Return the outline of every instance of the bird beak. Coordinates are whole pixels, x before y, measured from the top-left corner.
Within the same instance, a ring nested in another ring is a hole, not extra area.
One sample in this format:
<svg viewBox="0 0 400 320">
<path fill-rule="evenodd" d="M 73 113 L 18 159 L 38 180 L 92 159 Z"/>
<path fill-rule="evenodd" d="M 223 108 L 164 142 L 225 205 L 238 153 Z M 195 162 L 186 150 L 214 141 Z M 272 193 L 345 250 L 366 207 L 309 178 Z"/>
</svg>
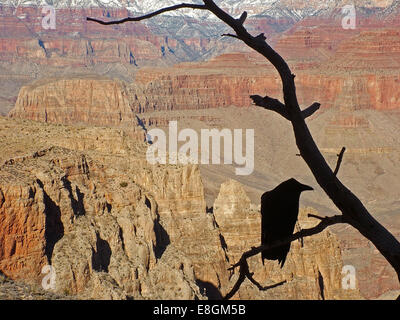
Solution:
<svg viewBox="0 0 400 320">
<path fill-rule="evenodd" d="M 303 191 L 308 191 L 308 190 L 312 191 L 315 190 L 311 187 L 307 185 L 302 184 L 301 186 Z"/>
</svg>

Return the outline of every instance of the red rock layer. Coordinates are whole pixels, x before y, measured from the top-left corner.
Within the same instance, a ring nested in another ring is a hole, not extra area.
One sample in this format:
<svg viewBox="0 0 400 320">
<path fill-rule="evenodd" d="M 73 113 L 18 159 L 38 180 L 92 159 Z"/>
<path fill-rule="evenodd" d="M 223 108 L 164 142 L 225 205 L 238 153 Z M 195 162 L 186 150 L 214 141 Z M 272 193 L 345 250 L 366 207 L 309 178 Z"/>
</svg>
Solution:
<svg viewBox="0 0 400 320">
<path fill-rule="evenodd" d="M 135 112 L 142 112 L 158 110 L 215 108 L 233 105 L 241 107 L 251 106 L 252 102 L 249 96 L 253 94 L 268 95 L 279 98 L 281 94 L 281 86 L 279 77 L 269 65 L 254 60 L 254 57 L 243 54 L 225 54 L 206 63 L 194 64 L 182 64 L 175 67 L 166 69 L 158 68 L 144 68 L 137 73 L 136 80 L 133 84 Z M 327 66 L 327 71 L 322 64 L 318 69 L 308 70 L 296 70 L 296 81 L 299 100 L 302 105 L 307 106 L 318 100 L 324 108 L 334 107 L 352 109 L 365 109 L 369 108 L 383 110 L 400 108 L 400 71 L 393 70 L 388 73 L 374 71 L 370 73 L 366 71 L 362 75 L 358 72 L 351 73 L 335 72 Z"/>
<path fill-rule="evenodd" d="M 46 223 L 45 214 L 45 207 L 38 204 L 39 199 L 43 200 L 43 192 L 38 185 L 32 184 L 26 184 L 18 186 L 3 186 L 0 190 L 0 244 L 0 269 L 6 276 L 11 276 L 15 279 L 27 278 L 36 279 L 40 274 L 41 267 L 46 264 L 47 260 L 45 257 L 45 227 Z"/>
<path fill-rule="evenodd" d="M 128 12 L 124 9 L 102 9 L 98 8 L 84 9 L 57 9 L 56 14 L 56 30 L 45 30 L 42 26 L 42 20 L 44 16 L 40 8 L 19 7 L 16 12 L 6 7 L 1 7 L 0 12 L 2 23 L 0 27 L 0 61 L 14 62 L 20 60 L 49 65 L 60 65 L 81 66 L 100 62 L 109 63 L 117 62 L 134 64 L 143 61 L 159 60 L 162 55 L 161 46 L 167 46 L 164 37 L 154 35 L 141 22 L 119 25 L 114 27 L 106 26 L 87 21 L 85 17 L 94 17 L 106 19 L 119 19 L 127 16 Z M 169 40 L 169 45 L 174 46 L 174 42 Z"/>
<path fill-rule="evenodd" d="M 25 118 L 37 121 L 53 123 L 76 124 L 85 123 L 100 126 L 115 126 L 123 128 L 134 137 L 142 141 L 144 140 L 144 133 L 138 126 L 137 119 L 131 108 L 126 87 L 124 82 L 105 78 L 101 79 L 97 78 L 87 77 L 86 78 L 52 79 L 40 81 L 36 82 L 30 86 L 26 86 L 21 89 L 16 103 L 16 107 L 10 112 L 10 117 L 19 118 Z"/>
</svg>

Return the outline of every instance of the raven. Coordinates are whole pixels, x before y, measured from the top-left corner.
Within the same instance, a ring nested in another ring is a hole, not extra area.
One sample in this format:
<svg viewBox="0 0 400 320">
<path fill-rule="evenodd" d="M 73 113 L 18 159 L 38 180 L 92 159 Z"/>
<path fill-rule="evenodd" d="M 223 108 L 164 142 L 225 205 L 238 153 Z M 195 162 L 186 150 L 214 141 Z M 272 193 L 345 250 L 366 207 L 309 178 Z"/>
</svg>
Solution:
<svg viewBox="0 0 400 320">
<path fill-rule="evenodd" d="M 313 188 L 300 183 L 293 178 L 283 182 L 274 189 L 264 193 L 261 197 L 261 245 L 267 245 L 276 241 L 283 240 L 293 234 L 294 228 L 297 220 L 299 208 L 299 199 L 302 191 L 313 190 Z M 278 261 L 282 268 L 285 262 L 291 243 L 271 249 L 263 251 L 262 253 L 262 262 L 264 265 L 264 259 L 273 260 L 278 260 Z"/>
</svg>

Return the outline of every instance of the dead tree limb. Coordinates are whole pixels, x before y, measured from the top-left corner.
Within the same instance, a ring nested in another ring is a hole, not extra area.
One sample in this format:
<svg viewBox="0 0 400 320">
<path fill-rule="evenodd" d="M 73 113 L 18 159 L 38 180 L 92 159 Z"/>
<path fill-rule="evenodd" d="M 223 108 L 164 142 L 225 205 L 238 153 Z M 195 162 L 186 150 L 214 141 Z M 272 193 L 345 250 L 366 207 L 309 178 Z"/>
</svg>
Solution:
<svg viewBox="0 0 400 320">
<path fill-rule="evenodd" d="M 259 106 L 272 111 L 275 111 L 286 119 L 290 121 L 291 121 L 284 104 L 278 100 L 272 98 L 268 96 L 262 97 L 258 95 L 251 95 L 250 97 L 255 105 Z M 309 117 L 319 110 L 321 104 L 317 103 L 313 103 L 311 106 L 302 111 L 301 112 L 304 119 L 308 118 Z"/>
<path fill-rule="evenodd" d="M 208 8 L 204 5 L 192 4 L 181 3 L 183 4 L 180 4 L 164 8 L 161 9 L 152 13 L 148 14 L 138 17 L 130 17 L 119 20 L 109 21 L 105 21 L 93 18 L 87 17 L 87 21 L 90 21 L 98 23 L 104 25 L 111 25 L 122 24 L 128 22 L 135 22 L 152 18 L 153 17 L 167 12 L 174 11 L 181 9 L 201 9 L 205 10 Z"/>
<path fill-rule="evenodd" d="M 263 97 L 256 95 L 251 95 L 250 97 L 253 101 L 255 105 L 265 108 L 265 109 L 273 111 L 279 114 L 286 119 L 290 121 L 290 119 L 289 115 L 286 110 L 285 105 L 282 103 L 277 99 L 272 98 L 268 96 Z"/>
<path fill-rule="evenodd" d="M 338 215 L 330 217 L 324 217 L 324 218 L 314 215 L 310 214 L 307 216 L 316 218 L 322 221 L 314 227 L 307 229 L 303 229 L 284 240 L 275 242 L 271 244 L 267 245 L 262 245 L 258 247 L 254 247 L 250 250 L 243 253 L 239 261 L 235 264 L 230 267 L 229 270 L 232 271 L 239 267 L 239 276 L 235 284 L 231 290 L 223 299 L 228 299 L 232 298 L 239 289 L 241 285 L 244 281 L 247 278 L 261 290 L 266 290 L 277 286 L 278 284 L 273 285 L 266 287 L 262 287 L 258 282 L 253 279 L 252 275 L 249 270 L 247 259 L 260 253 L 263 251 L 275 248 L 276 247 L 290 243 L 296 240 L 311 236 L 317 234 L 321 232 L 328 227 L 335 224 L 348 222 L 342 215 Z M 279 284 L 283 284 L 285 282 L 279 283 Z"/>
<path fill-rule="evenodd" d="M 338 173 L 343 159 L 344 154 L 346 150 L 346 149 L 347 148 L 343 147 L 340 152 L 337 156 L 338 156 L 338 158 L 335 170 L 334 171 L 334 172 L 335 177 Z"/>
<path fill-rule="evenodd" d="M 224 34 L 223 34 L 220 36 L 226 37 L 230 37 L 238 39 L 239 38 L 235 35 L 228 33 Z"/>
<path fill-rule="evenodd" d="M 345 219 L 365 237 L 370 240 L 396 271 L 400 282 L 400 242 L 372 216 L 362 203 L 336 176 L 324 158 L 314 140 L 305 121 L 305 117 L 299 106 L 296 92 L 295 77 L 285 60 L 266 42 L 266 36 L 262 33 L 256 36 L 252 36 L 243 25 L 244 19 L 235 19 L 215 4 L 213 0 L 203 0 L 204 5 L 182 4 L 165 8 L 141 17 L 131 18 L 115 21 L 104 22 L 96 19 L 88 18 L 88 20 L 104 24 L 118 24 L 130 21 L 138 21 L 150 18 L 163 13 L 184 8 L 207 10 L 211 12 L 222 21 L 233 29 L 238 39 L 263 56 L 275 67 L 281 79 L 284 102 L 284 111 L 278 112 L 291 122 L 297 146 L 303 159 L 306 163 L 320 186 L 340 211 Z M 320 106 L 314 105 L 309 111 L 315 112 Z"/>
</svg>

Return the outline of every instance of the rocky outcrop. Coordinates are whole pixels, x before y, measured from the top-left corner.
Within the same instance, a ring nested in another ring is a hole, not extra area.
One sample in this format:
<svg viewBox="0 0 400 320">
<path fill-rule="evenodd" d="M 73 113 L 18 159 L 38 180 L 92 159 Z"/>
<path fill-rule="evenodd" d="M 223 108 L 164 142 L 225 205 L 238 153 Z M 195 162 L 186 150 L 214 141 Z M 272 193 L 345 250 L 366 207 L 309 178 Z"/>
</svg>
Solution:
<svg viewBox="0 0 400 320">
<path fill-rule="evenodd" d="M 43 278 L 42 267 L 50 263 L 56 272 L 56 293 L 63 295 L 71 294 L 80 298 L 103 299 L 188 299 L 219 298 L 230 290 L 237 274 L 230 278 L 228 268 L 239 256 L 242 251 L 258 243 L 259 227 L 259 212 L 250 203 L 241 185 L 236 182 L 223 184 L 212 214 L 205 206 L 204 190 L 197 165 L 177 166 L 150 166 L 145 159 L 146 145 L 127 138 L 123 131 L 109 128 L 81 127 L 39 123 L 24 120 L 0 119 L 2 124 L 0 134 L 10 137 L 1 140 L 3 153 L 0 157 L 0 214 L 1 242 L 0 271 L 12 279 L 32 280 L 38 285 Z M 284 279 L 289 283 L 264 293 L 245 283 L 236 298 L 342 298 L 348 296 L 335 286 L 341 264 L 340 252 L 332 235 L 322 235 L 309 242 L 305 241 L 304 248 L 293 243 L 293 251 L 288 259 L 288 268 L 282 272 L 269 263 L 263 270 L 257 258 L 250 264 L 260 282 L 267 284 Z M 320 271 L 325 288 L 322 295 L 318 280 Z M 27 142 L 27 134 L 32 139 Z"/>
<path fill-rule="evenodd" d="M 91 22 L 86 21 L 87 16 L 108 17 L 116 19 L 128 16 L 127 9 L 113 9 L 105 10 L 96 8 L 86 9 L 56 9 L 56 29 L 45 30 L 42 26 L 43 15 L 41 8 L 19 7 L 15 12 L 10 8 L 2 7 L 0 13 L 3 22 L 0 28 L 0 60 L 9 62 L 28 61 L 42 65 L 61 66 L 84 66 L 102 63 L 123 63 L 133 65 L 147 61 L 158 60 L 162 57 L 161 46 L 166 45 L 163 37 L 155 36 L 141 23 L 130 24 L 129 26 L 123 25 L 112 28 Z"/>
<path fill-rule="evenodd" d="M 46 222 L 43 201 L 44 194 L 36 191 L 34 184 L 5 185 L 3 183 L 0 192 L 0 226 L 1 232 L 0 241 L 1 245 L 0 258 L 0 269 L 7 275 L 11 275 L 15 279 L 19 279 L 29 277 L 37 278 L 40 274 L 41 266 L 46 265 L 45 250 L 45 226 Z M 2 173 L 2 180 L 7 179 Z"/>
<path fill-rule="evenodd" d="M 9 116 L 15 118 L 23 118 L 50 123 L 79 124 L 88 124 L 100 126 L 110 126 L 124 128 L 129 135 L 143 141 L 144 139 L 144 131 L 139 127 L 137 119 L 132 110 L 125 83 L 121 81 L 105 78 L 101 79 L 89 76 L 89 77 L 54 79 L 45 80 L 36 82 L 32 85 L 23 87 L 20 92 L 14 109 L 10 112 Z"/>
<path fill-rule="evenodd" d="M 148 298 L 157 299 L 187 299 L 202 298 L 197 284 L 192 261 L 169 241 L 167 233 L 161 225 L 157 204 L 151 192 L 139 184 L 129 168 L 123 173 L 118 164 L 118 148 L 113 154 L 110 148 L 93 150 L 90 143 L 69 146 L 68 132 L 61 132 L 53 125 L 54 137 L 59 134 L 53 143 L 70 147 L 55 146 L 35 154 L 9 159 L 0 169 L 0 187 L 1 201 L 0 210 L 2 237 L 1 242 L 0 270 L 10 278 L 36 281 L 40 283 L 42 266 L 51 264 L 56 272 L 56 292 L 63 294 L 77 294 L 83 298 L 104 299 Z M 83 141 L 85 136 L 99 137 L 102 131 L 109 135 L 106 129 L 93 129 L 81 134 Z M 131 164 L 137 172 L 140 167 L 140 158 Z M 119 149 L 129 153 L 127 146 L 120 145 Z M 113 162 L 115 166 L 107 166 L 107 161 Z M 116 144 L 117 140 L 111 138 L 110 143 Z M 144 177 L 151 178 L 151 167 L 149 173 Z"/>
<path fill-rule="evenodd" d="M 151 119 L 145 114 L 154 111 L 161 111 L 217 108 L 231 106 L 248 107 L 252 105 L 250 94 L 267 94 L 274 97 L 280 97 L 280 80 L 269 65 L 252 54 L 238 54 L 223 55 L 202 64 L 183 64 L 170 68 L 144 68 L 137 72 L 135 81 L 130 84 L 121 80 L 102 77 L 80 76 L 41 80 L 21 88 L 14 109 L 10 112 L 10 116 L 48 122 L 67 123 L 84 123 L 107 126 L 129 127 L 136 126 L 137 121 L 136 114 L 144 113 L 144 124 L 162 123 L 163 119 Z M 307 107 L 311 101 L 319 101 L 323 108 L 332 108 L 350 113 L 342 118 L 351 118 L 351 112 L 362 109 L 395 110 L 400 106 L 400 86 L 399 75 L 395 69 L 388 73 L 352 73 L 348 74 L 329 72 L 324 74 L 319 68 L 312 71 L 297 70 L 297 90 L 300 104 Z M 346 123 L 348 120 L 337 120 Z"/>
<path fill-rule="evenodd" d="M 250 200 L 244 190 L 242 185 L 238 182 L 234 180 L 229 180 L 221 185 L 220 191 L 216 199 L 213 207 L 213 211 L 217 225 L 220 229 L 228 259 L 232 264 L 236 262 L 240 259 L 242 253 L 249 249 L 249 243 L 255 244 L 260 242 L 259 212 L 250 210 L 251 205 Z"/>
<path fill-rule="evenodd" d="M 156 61 L 161 60 L 162 56 L 161 45 L 155 45 L 152 42 L 133 37 L 124 37 L 124 39 L 110 38 L 112 39 L 98 38 L 90 39 L 78 37 L 60 38 L 51 38 L 45 39 L 24 39 L 16 38 L 10 39 L 6 38 L 0 39 L 0 48 L 3 48 L 0 53 L 0 60 L 12 63 L 22 62 L 26 58 L 29 62 L 47 66 L 60 67 L 68 66 L 71 67 L 80 67 L 91 66 L 99 64 L 106 64 L 119 63 L 136 67 L 140 64 L 145 64 L 150 61 Z"/>
</svg>

